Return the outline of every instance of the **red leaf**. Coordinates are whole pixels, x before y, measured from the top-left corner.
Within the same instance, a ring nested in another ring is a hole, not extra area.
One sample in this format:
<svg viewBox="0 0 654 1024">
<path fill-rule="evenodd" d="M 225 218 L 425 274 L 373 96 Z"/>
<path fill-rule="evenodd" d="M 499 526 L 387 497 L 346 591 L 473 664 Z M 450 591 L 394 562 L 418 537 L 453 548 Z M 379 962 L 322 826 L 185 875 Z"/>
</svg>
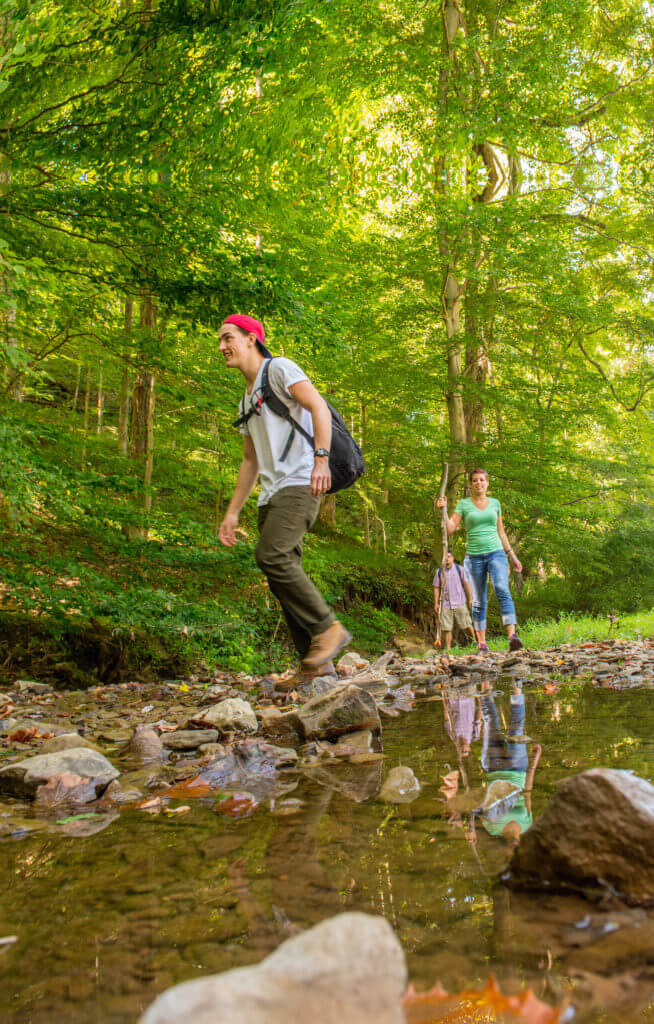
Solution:
<svg viewBox="0 0 654 1024">
<path fill-rule="evenodd" d="M 211 795 L 212 789 L 210 785 L 200 776 L 195 776 L 180 783 L 176 784 L 165 790 L 165 796 L 170 798 L 183 799 L 201 798 Z"/>
<path fill-rule="evenodd" d="M 235 818 L 247 815 L 253 812 L 258 805 L 256 800 L 250 793 L 235 793 L 216 803 L 214 810 L 218 813 L 223 814 Z"/>
<path fill-rule="evenodd" d="M 530 988 L 514 996 L 503 996 L 492 975 L 485 987 L 479 990 L 467 990 L 454 994 L 448 994 L 438 983 L 429 992 L 417 993 L 411 986 L 402 1000 L 407 1024 L 465 1024 L 473 1020 L 478 1024 L 493 1024 L 501 1020 L 517 1020 L 535 1024 L 558 1024 L 564 1007 L 554 1008 L 538 999 Z"/>
<path fill-rule="evenodd" d="M 23 728 L 15 731 L 8 736 L 8 739 L 13 742 L 23 743 L 27 743 L 36 738 L 38 731 L 36 727 L 33 727 L 28 729 Z"/>
</svg>

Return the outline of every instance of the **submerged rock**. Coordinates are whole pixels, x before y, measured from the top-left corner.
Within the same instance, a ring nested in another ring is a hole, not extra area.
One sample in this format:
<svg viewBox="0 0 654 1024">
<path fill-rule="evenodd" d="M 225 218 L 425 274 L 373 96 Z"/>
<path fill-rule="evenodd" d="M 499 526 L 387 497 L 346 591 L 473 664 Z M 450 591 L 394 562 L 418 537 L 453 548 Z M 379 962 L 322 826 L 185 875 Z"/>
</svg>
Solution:
<svg viewBox="0 0 654 1024">
<path fill-rule="evenodd" d="M 249 702 L 239 698 L 229 698 L 202 711 L 201 720 L 216 728 L 220 732 L 256 732 L 258 727 L 256 716 Z"/>
<path fill-rule="evenodd" d="M 258 739 L 247 739 L 233 745 L 228 752 L 214 758 L 202 768 L 200 774 L 182 781 L 165 792 L 168 796 L 184 798 L 209 796 L 214 789 L 230 790 L 236 786 L 250 790 L 260 799 L 274 795 L 280 788 L 277 772 L 278 768 L 294 764 L 298 757 L 294 750 L 277 747 Z"/>
<path fill-rule="evenodd" d="M 218 731 L 214 729 L 209 729 L 205 730 L 178 730 L 164 735 L 162 742 L 165 747 L 177 751 L 193 750 L 205 744 L 213 743 L 218 740 Z"/>
<path fill-rule="evenodd" d="M 630 902 L 654 904 L 654 786 L 624 771 L 597 767 L 563 781 L 544 813 L 522 837 L 509 865 L 510 882 L 523 887 L 543 888 L 572 886 L 607 885 L 617 890 Z"/>
<path fill-rule="evenodd" d="M 139 1024 L 172 1024 L 184 1020 L 186 1024 L 303 1024 L 404 1024 L 405 1019 L 400 1000 L 406 986 L 407 972 L 403 950 L 389 923 L 383 918 L 361 913 L 348 913 L 336 916 L 288 940 L 258 966 L 240 968 L 178 985 L 159 996 L 141 1018 Z"/>
<path fill-rule="evenodd" d="M 58 735 L 46 741 L 40 746 L 39 754 L 47 754 L 80 747 L 97 750 L 94 744 L 93 744 L 75 732 L 71 732 Z"/>
<path fill-rule="evenodd" d="M 297 716 L 305 739 L 321 738 L 334 739 L 343 734 L 368 729 L 378 732 L 381 728 L 380 718 L 374 698 L 365 691 L 353 685 L 348 684 L 312 698 L 298 709 Z"/>
<path fill-rule="evenodd" d="M 51 777 L 66 773 L 71 773 L 94 781 L 96 795 L 100 795 L 111 781 L 119 776 L 119 771 L 100 753 L 91 749 L 81 747 L 53 753 L 37 755 L 9 765 L 0 770 L 0 792 L 20 797 L 33 797 L 40 786 L 48 782 Z"/>
<path fill-rule="evenodd" d="M 163 743 L 158 733 L 151 724 L 140 724 L 136 728 L 130 740 L 128 749 L 130 754 L 139 758 L 143 761 L 156 761 L 161 759 L 163 755 Z"/>
<path fill-rule="evenodd" d="M 379 799 L 389 803 L 407 803 L 413 801 L 420 794 L 421 786 L 412 769 L 406 766 L 399 766 L 390 770 L 379 792 Z"/>
</svg>

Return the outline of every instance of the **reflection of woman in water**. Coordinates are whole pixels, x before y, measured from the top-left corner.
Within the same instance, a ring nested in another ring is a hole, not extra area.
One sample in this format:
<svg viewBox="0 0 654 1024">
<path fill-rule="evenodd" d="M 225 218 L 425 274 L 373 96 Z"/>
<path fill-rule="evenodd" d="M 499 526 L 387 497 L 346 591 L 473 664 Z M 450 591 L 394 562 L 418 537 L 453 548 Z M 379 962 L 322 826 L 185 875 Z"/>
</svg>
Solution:
<svg viewBox="0 0 654 1024">
<path fill-rule="evenodd" d="M 526 738 L 524 734 L 525 720 L 525 698 L 521 691 L 510 694 L 510 721 L 508 729 L 504 735 L 500 716 L 492 694 L 483 693 L 481 697 L 481 712 L 484 725 L 481 762 L 482 766 L 488 773 L 488 787 L 496 780 L 506 780 L 520 787 L 522 791 L 511 808 L 494 821 L 491 816 L 483 819 L 484 828 L 492 836 L 501 836 L 511 845 L 516 845 L 521 835 L 532 825 L 531 794 L 536 769 L 541 753 L 540 745 L 534 745 L 531 761 L 528 754 Z"/>
</svg>

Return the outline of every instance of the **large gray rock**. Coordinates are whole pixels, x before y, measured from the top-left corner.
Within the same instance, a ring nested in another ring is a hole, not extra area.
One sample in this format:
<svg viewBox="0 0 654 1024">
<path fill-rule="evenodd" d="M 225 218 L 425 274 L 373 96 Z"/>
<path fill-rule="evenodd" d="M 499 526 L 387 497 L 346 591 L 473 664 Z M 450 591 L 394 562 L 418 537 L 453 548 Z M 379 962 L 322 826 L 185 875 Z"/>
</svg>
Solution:
<svg viewBox="0 0 654 1024">
<path fill-rule="evenodd" d="M 390 925 L 384 918 L 358 913 L 347 913 L 336 916 L 285 942 L 258 966 L 235 969 L 212 977 L 186 982 L 163 993 L 141 1017 L 139 1024 L 249 1024 L 403 1024 L 405 1020 L 400 1001 L 406 985 L 407 973 L 403 950 Z"/>
<path fill-rule="evenodd" d="M 48 782 L 51 777 L 66 773 L 71 773 L 94 781 L 97 795 L 100 795 L 111 781 L 119 776 L 119 771 L 100 753 L 91 749 L 82 747 L 46 754 L 40 754 L 12 764 L 0 770 L 0 792 L 23 798 L 33 797 L 39 786 Z"/>
<path fill-rule="evenodd" d="M 229 698 L 204 710 L 201 715 L 202 720 L 222 733 L 229 732 L 256 732 L 258 727 L 256 716 L 249 702 L 239 698 Z"/>
<path fill-rule="evenodd" d="M 374 698 L 365 691 L 353 685 L 346 685 L 312 698 L 297 711 L 297 717 L 305 739 L 321 738 L 334 739 L 346 733 L 367 729 L 377 731 L 381 729 L 380 717 Z"/>
<path fill-rule="evenodd" d="M 522 837 L 509 865 L 510 883 L 533 888 L 556 888 L 567 885 L 584 886 L 603 884 L 611 886 L 632 902 L 654 903 L 654 785 L 621 770 L 597 768 L 582 773 L 562 782 L 546 810 Z"/>
</svg>

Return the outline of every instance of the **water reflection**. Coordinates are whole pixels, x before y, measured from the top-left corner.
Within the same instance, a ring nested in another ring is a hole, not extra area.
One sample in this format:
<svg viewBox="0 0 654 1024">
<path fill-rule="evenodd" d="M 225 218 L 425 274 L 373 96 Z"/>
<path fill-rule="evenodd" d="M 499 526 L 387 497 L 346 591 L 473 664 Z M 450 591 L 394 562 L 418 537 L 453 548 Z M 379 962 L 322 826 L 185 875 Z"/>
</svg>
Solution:
<svg viewBox="0 0 654 1024">
<path fill-rule="evenodd" d="M 501 688 L 449 688 L 444 701 L 421 702 L 414 713 L 384 722 L 384 760 L 365 765 L 320 764 L 299 775 L 290 801 L 261 805 L 251 816 L 235 821 L 213 813 L 211 802 L 194 801 L 190 813 L 176 820 L 126 810 L 103 833 L 79 838 L 41 834 L 0 844 L 0 869 L 5 883 L 0 893 L 0 934 L 17 934 L 20 941 L 0 958 L 12 985 L 3 985 L 2 1012 L 9 1023 L 132 1021 L 156 993 L 175 982 L 257 961 L 295 931 L 347 908 L 385 914 L 393 923 L 407 953 L 411 977 L 421 986 L 439 980 L 450 990 L 483 983 L 492 969 L 503 979 L 519 973 L 527 984 L 566 984 L 569 976 L 557 930 L 583 916 L 578 905 L 540 896 L 534 902 L 494 886 L 510 852 L 504 833 L 540 814 L 561 777 L 599 762 L 636 771 L 645 778 L 654 776 L 654 711 L 644 691 L 597 691 L 590 687 L 564 687 L 555 698 L 534 687 L 509 684 Z M 412 804 L 390 806 L 373 799 L 385 774 L 400 763 L 412 767 L 423 788 Z M 477 811 L 490 787 L 508 772 L 525 784 L 519 800 L 496 817 Z M 456 797 L 448 799 L 438 791 L 441 779 L 459 771 Z M 558 722 L 552 716 L 555 699 L 570 709 Z M 547 948 L 563 958 L 547 969 Z M 641 738 L 639 744 L 624 742 L 634 730 Z M 456 812 L 456 800 L 470 801 Z"/>
</svg>

